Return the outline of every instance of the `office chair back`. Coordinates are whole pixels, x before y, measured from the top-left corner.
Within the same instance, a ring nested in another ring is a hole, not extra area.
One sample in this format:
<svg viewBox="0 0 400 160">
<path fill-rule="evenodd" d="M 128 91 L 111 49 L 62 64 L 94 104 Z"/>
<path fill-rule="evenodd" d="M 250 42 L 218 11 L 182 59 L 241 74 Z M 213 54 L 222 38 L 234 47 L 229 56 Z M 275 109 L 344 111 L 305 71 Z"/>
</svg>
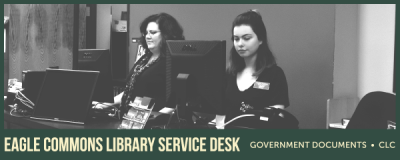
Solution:
<svg viewBox="0 0 400 160">
<path fill-rule="evenodd" d="M 396 97 L 394 94 L 383 92 L 371 92 L 364 96 L 359 103 L 346 129 L 388 129 L 392 122 L 396 122 L 395 116 L 396 112 L 395 107 L 396 109 Z"/>
</svg>

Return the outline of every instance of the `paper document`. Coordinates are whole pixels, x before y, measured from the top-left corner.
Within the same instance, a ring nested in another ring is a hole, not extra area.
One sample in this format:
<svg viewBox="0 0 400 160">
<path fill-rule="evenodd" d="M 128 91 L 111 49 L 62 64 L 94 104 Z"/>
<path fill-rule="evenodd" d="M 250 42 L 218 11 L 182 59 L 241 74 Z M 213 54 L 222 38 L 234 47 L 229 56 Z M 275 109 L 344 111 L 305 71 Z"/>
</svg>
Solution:
<svg viewBox="0 0 400 160">
<path fill-rule="evenodd" d="M 161 113 L 168 114 L 172 114 L 174 110 L 173 108 L 164 107 L 164 108 L 159 111 Z"/>
</svg>

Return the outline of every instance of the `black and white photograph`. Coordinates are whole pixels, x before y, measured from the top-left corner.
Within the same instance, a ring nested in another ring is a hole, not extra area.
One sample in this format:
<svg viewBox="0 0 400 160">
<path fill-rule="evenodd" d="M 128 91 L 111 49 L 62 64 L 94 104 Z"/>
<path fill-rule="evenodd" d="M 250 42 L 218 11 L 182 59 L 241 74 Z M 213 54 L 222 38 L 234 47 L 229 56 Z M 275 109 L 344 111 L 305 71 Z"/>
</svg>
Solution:
<svg viewBox="0 0 400 160">
<path fill-rule="evenodd" d="M 148 120 L 144 129 L 151 129 L 153 123 L 166 129 L 316 129 L 320 130 L 343 129 L 396 129 L 395 48 L 396 4 L 4 4 L 4 129 L 118 129 L 131 108 L 130 104 L 138 97 L 150 97 L 155 104 L 149 116 L 143 112 L 131 113 L 131 119 Z M 158 112 L 166 108 L 173 111 L 168 113 Z"/>
</svg>

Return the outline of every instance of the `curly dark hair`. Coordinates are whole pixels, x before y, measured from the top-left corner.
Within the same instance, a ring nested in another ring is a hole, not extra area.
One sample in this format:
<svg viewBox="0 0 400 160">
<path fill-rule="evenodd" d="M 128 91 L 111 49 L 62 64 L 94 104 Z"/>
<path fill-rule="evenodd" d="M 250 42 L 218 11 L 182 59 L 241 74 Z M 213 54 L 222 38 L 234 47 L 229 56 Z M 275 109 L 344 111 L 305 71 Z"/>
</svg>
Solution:
<svg viewBox="0 0 400 160">
<path fill-rule="evenodd" d="M 232 24 L 232 42 L 233 40 L 233 31 L 234 27 L 243 25 L 247 25 L 251 27 L 254 32 L 257 36 L 259 40 L 263 42 L 259 47 L 257 51 L 256 70 L 255 76 L 257 76 L 266 68 L 276 65 L 276 61 L 274 56 L 271 51 L 268 45 L 266 28 L 264 24 L 261 16 L 257 10 L 251 10 L 238 15 L 235 19 Z M 240 57 L 233 45 L 230 52 L 229 66 L 227 68 L 227 73 L 235 75 L 244 69 L 245 65 L 244 58 Z"/>
<path fill-rule="evenodd" d="M 143 21 L 140 26 L 140 31 L 142 35 L 141 38 L 142 45 L 147 53 L 149 50 L 145 40 L 146 36 L 146 31 L 147 27 L 150 22 L 154 22 L 158 24 L 162 36 L 161 47 L 160 45 L 161 56 L 165 56 L 166 50 L 167 52 L 166 44 L 166 40 L 183 40 L 185 39 L 183 35 L 183 30 L 181 26 L 175 18 L 170 15 L 166 13 L 161 13 L 157 14 L 151 15 L 150 16 L 143 20 Z"/>
</svg>

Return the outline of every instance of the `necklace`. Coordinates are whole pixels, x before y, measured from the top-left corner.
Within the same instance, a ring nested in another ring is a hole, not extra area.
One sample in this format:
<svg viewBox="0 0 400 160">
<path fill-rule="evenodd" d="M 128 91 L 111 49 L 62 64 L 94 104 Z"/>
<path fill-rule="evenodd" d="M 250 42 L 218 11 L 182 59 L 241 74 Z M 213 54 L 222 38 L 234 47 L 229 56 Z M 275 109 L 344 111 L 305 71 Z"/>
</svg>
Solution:
<svg viewBox="0 0 400 160">
<path fill-rule="evenodd" d="M 138 65 L 135 69 L 135 70 L 137 73 L 141 73 L 144 69 L 148 67 L 154 63 L 157 62 L 158 58 L 158 57 L 154 59 L 150 59 L 146 65 Z"/>
<path fill-rule="evenodd" d="M 140 60 L 133 70 L 134 70 L 129 81 L 126 85 L 122 99 L 123 105 L 121 104 L 122 107 L 126 107 L 129 104 L 133 97 L 131 97 L 131 92 L 134 88 L 134 85 L 136 81 L 136 77 L 139 75 L 147 68 L 158 61 L 159 59 L 158 57 L 152 60 L 151 61 L 149 56 L 145 57 L 142 57 L 144 58 Z M 126 109 L 127 108 L 123 109 L 126 110 Z M 146 63 L 147 60 L 147 65 Z"/>
<path fill-rule="evenodd" d="M 148 64 L 152 63 L 157 60 L 158 60 L 159 57 L 154 58 L 152 57 L 148 62 Z"/>
</svg>

